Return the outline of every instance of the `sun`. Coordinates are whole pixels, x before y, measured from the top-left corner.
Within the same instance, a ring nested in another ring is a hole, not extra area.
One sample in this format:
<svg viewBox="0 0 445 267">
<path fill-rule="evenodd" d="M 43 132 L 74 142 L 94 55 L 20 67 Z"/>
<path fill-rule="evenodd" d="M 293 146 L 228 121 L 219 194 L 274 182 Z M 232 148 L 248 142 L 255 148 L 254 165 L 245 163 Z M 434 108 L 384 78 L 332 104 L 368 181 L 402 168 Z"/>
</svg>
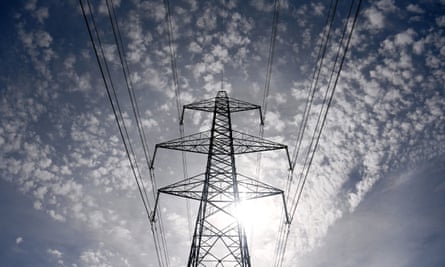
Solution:
<svg viewBox="0 0 445 267">
<path fill-rule="evenodd" d="M 236 216 L 239 222 L 244 228 L 246 232 L 246 235 L 251 236 L 254 231 L 260 231 L 265 230 L 270 222 L 270 218 L 265 215 L 270 211 L 268 206 L 261 205 L 261 201 L 255 200 L 244 200 L 239 202 L 236 211 Z"/>
</svg>

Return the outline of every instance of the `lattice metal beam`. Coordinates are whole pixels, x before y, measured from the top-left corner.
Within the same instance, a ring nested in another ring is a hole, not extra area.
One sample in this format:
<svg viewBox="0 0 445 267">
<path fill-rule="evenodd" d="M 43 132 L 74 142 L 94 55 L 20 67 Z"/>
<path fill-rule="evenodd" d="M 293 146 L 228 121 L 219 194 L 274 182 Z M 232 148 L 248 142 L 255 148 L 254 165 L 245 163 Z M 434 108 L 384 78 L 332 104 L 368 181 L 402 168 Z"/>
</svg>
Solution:
<svg viewBox="0 0 445 267">
<path fill-rule="evenodd" d="M 269 140 L 244 133 L 232 130 L 232 136 L 234 152 L 236 154 L 240 154 L 260 152 L 273 150 L 284 149 L 287 151 L 287 146 Z M 161 148 L 184 151 L 205 154 L 209 154 L 211 130 L 209 130 L 175 139 L 165 142 L 157 144 L 155 149 Z M 217 154 L 226 153 L 223 151 L 217 151 L 217 150 L 212 153 Z"/>
<path fill-rule="evenodd" d="M 241 201 L 278 195 L 282 196 L 285 210 L 287 215 L 283 191 L 267 184 L 246 176 L 237 173 L 235 165 L 235 155 L 240 154 L 285 149 L 290 164 L 289 154 L 286 146 L 272 141 L 233 130 L 231 120 L 231 113 L 250 110 L 258 109 L 261 117 L 260 106 L 228 97 L 226 91 L 219 91 L 215 98 L 200 101 L 184 106 L 184 110 L 188 109 L 209 112 L 213 112 L 213 117 L 211 130 L 202 132 L 165 142 L 156 145 L 155 154 L 157 149 L 161 148 L 207 154 L 207 164 L 205 173 L 185 179 L 159 189 L 156 204 L 157 206 L 160 193 L 168 194 L 200 201 L 187 267 L 206 266 L 251 266 L 246 234 L 243 226 L 237 217 L 237 207 Z"/>
</svg>

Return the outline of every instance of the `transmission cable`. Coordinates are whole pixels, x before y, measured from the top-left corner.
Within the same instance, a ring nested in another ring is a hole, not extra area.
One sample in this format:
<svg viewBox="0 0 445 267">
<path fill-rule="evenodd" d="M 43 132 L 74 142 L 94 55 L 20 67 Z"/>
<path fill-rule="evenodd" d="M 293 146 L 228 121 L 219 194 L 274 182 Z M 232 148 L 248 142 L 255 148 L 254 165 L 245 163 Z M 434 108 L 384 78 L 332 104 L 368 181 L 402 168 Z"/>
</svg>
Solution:
<svg viewBox="0 0 445 267">
<path fill-rule="evenodd" d="M 184 133 L 184 125 L 181 119 L 182 115 L 182 108 L 180 96 L 179 77 L 177 67 L 176 59 L 176 55 L 173 43 L 174 39 L 173 32 L 172 18 L 171 13 L 170 4 L 169 0 L 165 0 L 163 1 L 166 14 L 165 13 L 165 18 L 168 36 L 169 51 L 171 67 L 173 79 L 173 83 L 175 95 L 177 111 L 177 115 L 179 124 L 179 129 L 180 137 L 183 138 L 185 134 Z M 189 236 L 193 235 L 192 234 L 192 229 L 191 214 L 190 203 L 189 199 L 186 199 L 186 203 L 187 217 Z M 187 165 L 187 159 L 185 151 L 181 151 L 183 172 L 183 179 L 189 179 Z"/>
<path fill-rule="evenodd" d="M 322 131 L 325 125 L 329 109 L 332 103 L 333 98 L 340 75 L 349 47 L 360 9 L 362 1 L 360 0 L 356 9 L 354 17 L 343 52 L 340 64 L 336 73 L 335 69 L 338 62 L 339 56 L 343 47 L 343 43 L 348 27 L 352 11 L 354 5 L 354 1 L 352 1 L 350 7 L 347 18 L 344 24 L 344 27 L 334 63 L 329 80 L 322 107 L 317 120 L 317 123 L 312 136 L 311 141 L 303 169 L 299 176 L 303 175 L 302 179 L 303 181 L 301 187 L 298 191 L 298 195 L 293 204 L 292 210 L 291 221 L 294 219 L 295 212 L 300 200 L 305 183 L 307 179 L 310 168 L 318 146 Z M 282 256 L 280 260 L 279 266 L 281 266 L 283 262 L 287 243 L 290 231 L 288 230 L 285 236 L 284 245 L 282 251 Z M 335 74 L 335 78 L 332 88 L 331 83 Z M 323 113 L 323 106 L 327 106 L 326 107 Z M 314 145 L 312 149 L 312 144 Z"/>
<path fill-rule="evenodd" d="M 109 16 L 112 27 L 113 33 L 117 47 L 118 53 L 120 60 L 126 84 L 127 89 L 132 107 L 133 112 L 137 125 L 139 136 L 143 147 L 144 155 L 148 170 L 150 170 L 152 158 L 151 160 L 148 147 L 145 137 L 145 133 L 143 125 L 140 118 L 141 117 L 137 101 L 135 94 L 133 85 L 130 77 L 130 73 L 127 60 L 126 61 L 125 51 L 121 35 L 117 18 L 116 12 L 114 8 L 113 0 L 109 0 L 111 3 L 111 9 L 108 0 L 106 2 Z M 162 217 L 160 214 L 157 222 L 159 225 L 159 231 L 155 224 L 155 233 L 161 235 L 161 241 L 164 258 L 167 266 L 169 265 L 169 260 L 167 247 L 165 237 Z M 154 176 L 154 172 L 149 171 L 150 180 L 152 184 L 152 191 L 157 192 L 156 180 Z M 148 198 L 142 179 L 141 178 L 141 183 L 145 193 L 147 200 Z M 155 193 L 152 195 L 155 201 Z"/>
<path fill-rule="evenodd" d="M 269 46 L 268 55 L 268 60 L 266 72 L 266 77 L 263 94 L 262 103 L 262 120 L 260 126 L 259 135 L 262 139 L 264 136 L 264 124 L 266 119 L 267 109 L 267 102 L 269 95 L 272 72 L 273 62 L 275 52 L 275 48 L 277 32 L 278 27 L 280 4 L 280 0 L 274 0 L 274 9 L 272 23 L 272 27 Z M 262 153 L 257 154 L 257 163 L 256 176 L 260 178 Z"/>
<path fill-rule="evenodd" d="M 288 178 L 286 182 L 285 194 L 289 197 L 294 172 L 298 155 L 298 153 L 304 133 L 304 129 L 306 128 L 310 110 L 318 81 L 318 77 L 323 63 L 332 26 L 334 17 L 336 12 L 337 2 L 333 9 L 333 0 L 331 0 L 328 10 L 325 22 L 323 26 L 323 34 L 319 46 L 316 61 L 316 65 L 314 69 L 308 92 L 308 95 L 306 99 L 305 107 L 301 123 L 298 131 L 297 138 L 293 152 L 291 167 L 288 174 Z M 286 229 L 284 215 L 284 211 L 282 211 L 282 222 L 280 226 L 279 234 L 277 238 L 274 256 L 274 267 L 280 262 L 279 258 L 284 244 L 283 244 L 285 237 L 285 231 L 289 231 L 289 225 Z M 297 191 L 300 185 L 297 185 Z"/>
<path fill-rule="evenodd" d="M 134 177 L 140 194 L 146 214 L 151 226 L 151 230 L 154 238 L 156 253 L 159 266 L 163 266 L 161 258 L 158 239 L 155 233 L 156 232 L 150 219 L 151 210 L 152 210 L 149 200 L 143 188 L 142 179 L 136 159 L 133 147 L 132 147 L 128 132 L 119 102 L 105 55 L 102 43 L 94 17 L 90 1 L 87 0 L 88 8 L 92 24 L 91 26 L 82 0 L 79 0 L 82 12 L 88 31 L 95 55 L 106 90 L 109 101 L 112 107 L 113 112 L 120 134 L 130 165 Z M 97 41 L 97 45 L 93 34 L 94 29 Z M 106 78 L 105 72 L 107 74 Z M 126 138 L 128 140 L 127 144 Z"/>
<path fill-rule="evenodd" d="M 145 161 L 148 168 L 151 166 L 151 160 L 149 150 L 145 136 L 144 128 L 140 118 L 141 117 L 140 112 L 131 78 L 127 60 L 125 54 L 125 52 L 121 35 L 113 2 L 113 0 L 108 0 L 106 2 L 108 14 L 112 28 L 114 38 L 116 45 L 121 66 L 125 81 L 125 83 L 130 100 L 134 117 L 136 121 L 139 137 L 141 141 L 144 154 Z M 152 184 L 152 190 L 156 191 L 155 181 L 151 178 Z M 145 188 L 144 184 L 142 184 L 145 192 L 146 197 L 148 198 Z M 111 2 L 111 7 L 109 1 Z"/>
<path fill-rule="evenodd" d="M 139 179 L 140 175 L 138 166 L 136 161 L 133 160 L 135 154 L 131 144 L 126 142 L 126 138 L 129 139 L 128 133 L 120 106 L 119 102 L 117 100 L 117 94 L 113 83 L 111 78 L 111 74 L 108 65 L 103 49 L 103 46 L 100 37 L 98 33 L 97 28 L 92 11 L 91 5 L 89 0 L 87 0 L 93 27 L 97 39 L 100 52 L 100 56 L 91 30 L 91 29 L 82 0 L 79 0 L 84 18 L 87 25 L 88 30 L 98 64 L 101 74 L 107 93 L 108 98 L 112 107 L 116 122 L 118 126 L 119 130 L 126 152 L 130 165 L 138 186 L 140 190 L 141 196 L 144 202 L 144 206 L 146 207 L 144 194 L 142 193 L 142 189 L 139 184 Z M 101 57 L 102 57 L 104 63 L 105 69 L 104 73 L 104 67 L 102 66 Z M 109 79 L 109 85 L 105 75 L 105 71 Z M 145 209 L 149 212 L 152 209 Z M 113 96 L 116 100 L 113 100 Z"/>
<path fill-rule="evenodd" d="M 321 134 L 324 127 L 328 112 L 332 102 L 333 96 L 335 92 L 336 87 L 343 65 L 349 46 L 353 31 L 355 27 L 356 20 L 358 16 L 358 12 L 361 5 L 361 0 L 359 0 L 358 8 L 357 9 L 354 18 L 343 53 L 340 65 L 337 70 L 334 83 L 331 88 L 331 83 L 333 79 L 335 71 L 336 66 L 339 58 L 348 27 L 348 24 L 351 17 L 354 1 L 351 3 L 346 22 L 345 21 L 344 27 L 334 62 L 330 77 L 328 83 L 324 98 L 322 107 L 317 119 L 317 123 L 312 136 L 304 166 L 307 166 L 304 176 L 302 187 L 303 187 L 310 169 L 315 153 L 316 152 Z M 301 189 L 294 205 L 291 217 L 291 219 L 294 217 L 295 211 L 299 201 L 301 197 Z M 323 111 L 324 106 L 326 106 L 325 111 Z M 310 151 L 313 144 L 312 152 Z"/>
</svg>

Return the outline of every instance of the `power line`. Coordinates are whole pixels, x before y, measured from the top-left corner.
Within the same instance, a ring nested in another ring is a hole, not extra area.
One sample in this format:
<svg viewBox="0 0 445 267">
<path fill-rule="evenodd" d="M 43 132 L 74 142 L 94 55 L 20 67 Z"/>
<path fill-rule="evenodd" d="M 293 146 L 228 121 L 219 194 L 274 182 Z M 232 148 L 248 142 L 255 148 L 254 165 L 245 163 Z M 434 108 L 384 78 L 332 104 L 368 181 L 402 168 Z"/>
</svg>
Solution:
<svg viewBox="0 0 445 267">
<path fill-rule="evenodd" d="M 347 41 L 344 47 L 340 64 L 336 70 L 337 63 L 343 47 L 343 42 L 348 28 L 354 4 L 352 0 L 347 18 L 344 24 L 344 28 L 341 37 L 336 56 L 334 62 L 321 109 L 317 119 L 316 126 L 313 133 L 304 164 L 303 169 L 300 173 L 299 183 L 293 199 L 291 215 L 291 221 L 293 220 L 297 207 L 301 198 L 302 192 L 307 179 L 310 168 L 317 149 L 323 128 L 324 128 L 329 109 L 332 103 L 333 96 L 337 85 L 347 52 L 349 48 L 352 34 L 356 24 L 362 1 L 360 0 L 357 6 L 352 24 L 349 31 Z M 285 234 L 283 231 L 279 237 L 285 240 L 280 240 L 279 249 L 280 257 L 276 266 L 282 266 L 284 260 L 284 256 L 290 232 L 289 226 Z M 333 79 L 334 79 L 333 85 L 331 86 Z M 335 79 L 333 78 L 335 73 Z M 300 187 L 300 181 L 302 182 Z"/>
<path fill-rule="evenodd" d="M 319 55 L 319 60 L 313 74 L 311 85 L 306 103 L 302 121 L 302 124 L 300 125 L 295 148 L 292 163 L 292 170 L 294 169 L 300 152 L 303 139 L 305 132 L 308 127 L 308 123 L 313 102 L 315 94 L 318 88 L 318 84 L 323 64 L 325 58 L 328 45 L 332 28 L 337 10 L 338 4 L 338 0 L 335 3 L 331 13 L 330 13 L 328 18 L 329 24 L 323 44 L 320 48 Z M 298 179 L 296 192 L 300 191 L 301 186 L 303 185 L 301 179 Z M 288 178 L 289 186 L 292 185 L 293 175 L 293 170 Z M 310 145 L 307 152 L 304 167 L 311 148 L 311 145 Z M 291 205 L 291 209 L 295 205 L 293 202 Z M 295 193 L 292 199 L 295 200 Z M 320 110 L 321 115 L 322 110 Z M 293 216 L 291 216 L 292 221 Z M 332 6 L 332 0 L 331 3 Z"/>
<path fill-rule="evenodd" d="M 274 9 L 272 27 L 269 49 L 266 76 L 262 105 L 263 109 L 263 120 L 267 119 L 266 118 L 267 108 L 267 100 L 269 96 L 270 85 L 272 72 L 273 61 L 274 57 L 276 40 L 278 24 L 279 16 L 280 4 L 280 0 L 275 0 L 274 5 Z"/>
<path fill-rule="evenodd" d="M 117 49 L 122 69 L 127 90 L 130 100 L 134 117 L 136 121 L 139 137 L 142 144 L 144 155 L 145 161 L 147 165 L 147 168 L 149 168 L 151 164 L 151 160 L 149 154 L 149 149 L 145 137 L 145 133 L 140 117 L 141 117 L 135 94 L 133 85 L 130 77 L 130 73 L 127 60 L 126 59 L 125 52 L 116 14 L 114 7 L 113 0 L 110 0 L 111 4 L 111 8 L 108 0 L 106 2 L 106 4 L 109 18 L 112 28 L 114 39 Z M 141 182 L 144 192 L 145 196 L 148 200 L 148 196 L 142 178 Z M 152 190 L 155 191 L 156 190 L 155 183 L 152 178 Z"/>
<path fill-rule="evenodd" d="M 293 164 L 292 169 L 294 169 L 299 153 L 301 146 L 304 134 L 307 127 L 308 120 L 313 101 L 318 84 L 320 75 L 327 49 L 327 47 L 332 29 L 338 4 L 338 0 L 335 3 L 333 9 L 331 9 L 332 4 L 332 0 L 329 9 L 331 11 L 327 19 L 326 24 L 327 25 L 329 20 L 328 28 L 325 35 L 323 35 L 322 41 L 320 45 L 316 63 L 317 65 L 314 70 L 311 82 L 310 90 L 308 92 L 308 97 L 305 106 L 302 122 L 300 125 L 298 132 L 297 140 L 293 154 L 292 160 Z"/>
<path fill-rule="evenodd" d="M 111 0 L 111 11 L 108 0 L 106 2 L 110 22 L 112 26 L 113 33 L 119 56 L 123 73 L 126 83 L 127 90 L 129 95 L 133 112 L 137 125 L 139 135 L 143 148 L 145 160 L 148 170 L 150 169 L 151 163 L 151 159 L 149 155 L 148 145 L 145 139 L 145 134 L 143 125 L 140 118 L 140 113 L 131 79 L 127 60 L 126 60 L 124 47 L 117 19 L 116 10 L 115 12 L 113 1 Z M 159 231 L 156 226 L 156 222 L 151 222 L 154 226 L 154 233 L 161 236 L 161 241 L 159 246 L 163 252 L 164 260 L 167 266 L 169 265 L 169 260 L 164 231 L 162 218 L 160 215 L 157 223 L 159 224 Z M 154 172 L 148 171 L 152 185 L 152 191 L 155 193 L 157 189 L 155 181 Z M 142 178 L 141 179 L 141 183 L 145 196 L 148 199 L 147 193 Z"/>
<path fill-rule="evenodd" d="M 103 49 L 102 43 L 93 14 L 91 4 L 89 0 L 87 0 L 89 15 L 90 13 L 91 25 L 87 16 L 85 8 L 82 0 L 79 0 L 82 12 L 88 31 L 95 55 L 100 71 L 107 93 L 119 131 L 130 165 L 134 177 L 140 194 L 147 217 L 150 223 L 154 241 L 159 266 L 163 266 L 160 250 L 162 248 L 159 241 L 158 232 L 155 224 L 151 222 L 150 215 L 152 210 L 150 204 L 142 179 L 131 142 L 122 112 L 120 106 L 116 91 L 112 80 L 111 75 Z M 117 32 L 115 31 L 113 22 L 112 21 L 114 37 L 117 38 Z M 125 73 L 124 74 L 128 86 L 129 84 Z M 119 55 L 122 61 L 122 54 L 120 51 Z M 116 44 L 119 50 L 119 44 L 117 41 Z M 163 249 L 165 254 L 166 250 L 164 245 Z M 111 21 L 113 18 L 111 15 L 110 17 Z M 96 44 L 95 38 L 98 39 Z M 149 162 L 148 157 L 146 162 Z M 95 34 L 94 38 L 93 30 Z M 163 237 L 161 232 L 161 237 Z"/>
<path fill-rule="evenodd" d="M 343 50 L 341 61 L 336 73 L 335 70 L 342 48 L 346 35 L 350 18 L 352 14 L 353 4 L 354 6 L 354 0 L 351 4 L 348 13 L 347 19 L 344 25 L 344 27 L 332 69 L 325 94 L 321 110 L 318 116 L 316 126 L 313 133 L 307 154 L 304 166 L 307 166 L 305 173 L 303 177 L 303 182 L 302 187 L 304 187 L 305 182 L 307 178 L 315 153 L 317 149 L 321 134 L 325 124 L 329 109 L 332 103 L 333 96 L 335 92 L 336 87 L 343 65 L 349 46 L 352 35 L 358 15 L 361 4 L 361 0 L 359 2 L 348 37 L 347 42 Z M 299 193 L 293 208 L 291 215 L 291 219 L 294 217 L 295 211 L 301 196 L 302 188 Z M 333 86 L 330 86 L 334 76 L 334 72 L 335 78 Z M 311 150 L 312 145 L 313 146 L 312 153 Z M 324 106 L 325 108 L 324 112 L 323 110 Z"/>
<path fill-rule="evenodd" d="M 82 0 L 79 0 L 84 18 L 85 22 L 86 22 L 89 34 L 93 47 L 96 58 L 107 93 L 108 98 L 112 107 L 116 122 L 118 126 L 119 130 L 126 152 L 128 158 L 130 163 L 131 168 L 139 188 L 141 196 L 144 202 L 144 206 L 149 215 L 150 210 L 145 202 L 145 199 L 141 188 L 139 184 L 139 179 L 140 175 L 136 160 L 133 163 L 134 152 L 131 143 L 127 143 L 125 140 L 129 138 L 125 123 L 119 103 L 116 98 L 117 96 L 111 77 L 110 71 L 104 53 L 103 48 L 100 37 L 97 30 L 97 26 L 93 17 L 91 5 L 89 0 L 87 0 L 94 31 L 97 39 L 100 52 L 100 56 L 91 30 L 91 29 Z M 105 72 L 101 60 L 101 56 L 103 59 L 103 63 L 105 67 Z M 107 74 L 109 81 L 106 79 L 105 73 Z M 113 95 L 116 100 L 113 101 Z"/>
<path fill-rule="evenodd" d="M 264 123 L 266 119 L 267 109 L 267 102 L 269 95 L 272 72 L 273 62 L 275 52 L 275 48 L 277 32 L 278 27 L 280 4 L 280 0 L 274 0 L 274 9 L 272 23 L 272 29 L 270 39 L 268 54 L 268 60 L 266 72 L 266 78 L 264 88 L 262 103 L 262 118 L 259 133 L 260 137 L 264 137 Z M 257 165 L 256 176 L 258 177 L 260 176 L 261 166 L 262 153 L 257 154 Z"/>
<path fill-rule="evenodd" d="M 169 0 L 164 0 L 164 6 L 166 14 L 165 17 L 168 35 L 168 39 L 170 58 L 171 67 L 173 79 L 173 84 L 175 93 L 175 97 L 177 110 L 177 116 L 179 124 L 179 131 L 181 139 L 185 134 L 184 129 L 184 125 L 181 118 L 181 111 L 182 109 L 180 95 L 179 77 L 177 67 L 175 50 L 173 44 L 174 37 L 173 34 L 173 29 L 171 12 Z M 193 235 L 192 234 L 192 226 L 191 217 L 190 204 L 189 200 L 186 200 L 187 217 L 189 236 Z M 181 152 L 182 161 L 183 175 L 184 179 L 188 179 L 187 158 L 185 152 Z"/>
<path fill-rule="evenodd" d="M 292 166 L 289 172 L 285 191 L 287 196 L 289 197 L 295 167 L 299 152 L 305 129 L 306 128 L 310 110 L 312 105 L 313 98 L 315 94 L 319 74 L 322 67 L 332 26 L 334 17 L 336 12 L 337 2 L 333 9 L 333 1 L 331 0 L 328 10 L 325 22 L 323 26 L 323 32 L 317 54 L 316 63 L 311 80 L 305 105 L 302 121 L 298 130 L 297 138 L 293 152 L 292 159 Z M 284 256 L 284 242 L 287 236 L 286 231 L 289 231 L 289 227 L 286 228 L 284 224 L 284 216 L 279 232 L 276 243 L 274 263 L 276 266 L 281 264 Z M 300 188 L 300 181 L 299 179 L 296 191 Z"/>
</svg>

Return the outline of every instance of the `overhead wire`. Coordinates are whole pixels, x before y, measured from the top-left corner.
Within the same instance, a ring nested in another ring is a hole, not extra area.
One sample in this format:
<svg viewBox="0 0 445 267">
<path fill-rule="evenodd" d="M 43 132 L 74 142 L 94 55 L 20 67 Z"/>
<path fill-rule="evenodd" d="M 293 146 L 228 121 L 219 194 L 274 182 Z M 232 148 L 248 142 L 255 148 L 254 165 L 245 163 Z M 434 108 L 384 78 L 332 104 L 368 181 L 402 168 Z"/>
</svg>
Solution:
<svg viewBox="0 0 445 267">
<path fill-rule="evenodd" d="M 123 74 L 133 113 L 136 123 L 140 140 L 141 140 L 145 161 L 149 169 L 151 164 L 151 160 L 149 150 L 145 136 L 145 131 L 141 121 L 141 117 L 139 108 L 135 94 L 134 89 L 130 75 L 128 64 L 126 57 L 122 39 L 113 2 L 113 0 L 106 0 L 107 11 L 112 28 L 112 30 L 118 53 L 118 55 Z M 148 197 L 143 180 L 141 180 L 142 185 L 146 199 Z M 152 190 L 155 191 L 156 189 L 155 182 L 153 179 L 149 179 L 152 181 Z"/>
<path fill-rule="evenodd" d="M 139 183 L 140 172 L 136 161 L 134 161 L 134 151 L 131 144 L 126 142 L 126 138 L 129 139 L 129 135 L 127 130 L 120 105 L 118 101 L 116 101 L 117 95 L 114 85 L 111 78 L 111 75 L 105 55 L 100 37 L 98 33 L 97 28 L 92 11 L 91 5 L 89 0 L 87 0 L 88 6 L 91 16 L 93 27 L 98 43 L 100 54 L 99 54 L 85 11 L 82 0 L 79 0 L 84 17 L 84 19 L 87 24 L 88 30 L 95 54 L 100 70 L 101 74 L 107 93 L 108 98 L 112 107 L 112 108 L 126 152 L 133 173 L 137 183 L 140 190 L 141 196 L 144 202 L 144 206 L 148 212 L 150 210 L 145 203 L 147 203 L 141 188 Z M 105 67 L 105 71 L 102 65 L 101 56 Z M 106 79 L 105 72 L 109 78 Z"/>
<path fill-rule="evenodd" d="M 316 64 L 314 68 L 309 88 L 302 119 L 298 131 L 297 138 L 292 155 L 292 164 L 288 173 L 288 177 L 286 181 L 285 194 L 286 196 L 290 197 L 290 191 L 297 160 L 302 140 L 309 116 L 309 112 L 312 104 L 313 98 L 315 94 L 318 77 L 323 63 L 332 26 L 337 4 L 333 9 L 333 0 L 331 0 L 327 13 L 326 19 L 323 25 L 323 30 L 321 40 L 319 44 L 317 56 L 315 62 Z M 277 266 L 281 261 L 280 256 L 283 249 L 286 232 L 290 230 L 290 225 L 285 226 L 284 211 L 282 211 L 282 222 L 280 225 L 279 234 L 277 238 L 273 263 Z M 300 181 L 298 181 L 297 190 L 300 186 Z"/>
<path fill-rule="evenodd" d="M 173 79 L 173 85 L 175 94 L 175 98 L 177 110 L 177 116 L 179 124 L 179 129 L 180 137 L 183 138 L 185 134 L 184 125 L 181 119 L 182 115 L 181 95 L 179 83 L 179 77 L 177 67 L 176 59 L 176 55 L 173 42 L 174 42 L 173 28 L 170 4 L 169 0 L 165 0 L 163 1 L 166 14 L 165 15 L 166 26 L 168 35 L 169 52 L 170 56 L 170 61 Z M 192 229 L 190 201 L 189 199 L 186 199 L 187 220 L 189 236 L 191 237 L 192 233 Z M 183 178 L 188 179 L 187 157 L 185 151 L 181 151 L 183 174 Z"/>
<path fill-rule="evenodd" d="M 296 165 L 304 135 L 307 125 L 313 101 L 317 87 L 319 78 L 326 53 L 330 35 L 336 12 L 338 1 L 336 1 L 333 7 L 333 1 L 331 0 L 326 19 L 323 28 L 323 32 L 317 55 L 316 64 L 312 76 L 303 114 L 302 121 L 299 127 L 297 137 L 292 156 L 292 166 L 289 172 L 288 178 L 286 182 L 286 188 L 285 190 L 286 194 L 290 199 L 290 193 Z M 286 226 L 284 223 L 284 216 L 283 218 L 283 222 L 280 226 L 280 230 L 276 247 L 276 256 L 274 260 L 274 267 L 282 266 L 290 231 L 290 224 Z M 295 192 L 299 192 L 302 184 L 302 179 L 298 179 Z M 293 208 L 293 200 L 296 197 L 292 198 L 289 207 L 291 211 Z M 291 223 L 293 218 L 291 216 Z"/>
<path fill-rule="evenodd" d="M 87 0 L 88 12 L 90 15 L 91 24 L 90 24 L 85 7 L 82 0 L 79 1 L 83 17 L 87 27 L 88 32 L 99 68 L 106 90 L 119 131 L 132 172 L 135 179 L 142 202 L 148 219 L 150 223 L 155 245 L 156 254 L 159 266 L 164 266 L 162 261 L 158 236 L 156 234 L 157 231 L 150 219 L 150 215 L 152 210 L 143 182 L 137 162 L 136 157 L 128 132 L 119 102 L 118 98 L 109 67 L 104 52 L 102 43 L 94 16 L 90 1 Z M 117 36 L 115 31 L 114 33 L 115 37 Z M 121 58 L 121 53 L 118 54 Z"/>
<path fill-rule="evenodd" d="M 269 95 L 272 72 L 273 63 L 275 51 L 275 47 L 278 27 L 279 16 L 280 4 L 280 0 L 274 0 L 274 10 L 273 14 L 271 35 L 270 37 L 268 53 L 268 61 L 266 71 L 266 76 L 263 93 L 262 104 L 262 121 L 260 125 L 259 135 L 262 139 L 264 136 L 264 124 L 266 120 L 267 110 L 267 102 Z M 260 178 L 261 167 L 262 153 L 257 154 L 257 163 L 256 176 Z"/>
<path fill-rule="evenodd" d="M 316 66 L 313 73 L 311 81 L 310 88 L 308 91 L 308 95 L 303 114 L 302 123 L 301 123 L 298 131 L 297 140 L 294 149 L 292 159 L 292 169 L 296 168 L 295 167 L 303 139 L 304 134 L 306 129 L 313 101 L 318 85 L 319 79 L 321 72 L 329 41 L 332 28 L 334 22 L 338 4 L 338 0 L 335 3 L 332 9 L 332 0 L 329 9 L 329 16 L 327 17 L 326 24 L 328 27 L 326 31 L 324 31 L 326 35 L 323 34 L 322 41 L 320 45 L 317 57 Z"/>
<path fill-rule="evenodd" d="M 274 8 L 271 34 L 269 47 L 268 54 L 268 60 L 266 74 L 266 79 L 264 88 L 262 105 L 263 109 L 263 118 L 264 120 L 267 112 L 267 102 L 269 95 L 271 79 L 272 74 L 273 60 L 274 60 L 275 48 L 277 33 L 279 17 L 280 4 L 280 0 L 275 0 L 274 3 Z"/>
<path fill-rule="evenodd" d="M 300 173 L 301 186 L 297 186 L 296 194 L 292 205 L 291 222 L 295 216 L 295 212 L 301 198 L 302 192 L 308 176 L 313 159 L 317 150 L 322 131 L 325 125 L 329 109 L 330 108 L 335 91 L 346 56 L 359 13 L 362 1 L 359 0 L 351 26 L 347 38 L 346 44 L 343 44 L 349 24 L 354 4 L 352 0 L 344 26 L 337 52 L 329 79 L 323 102 L 311 140 L 304 164 L 303 169 Z M 284 236 L 282 243 L 280 252 L 281 256 L 276 266 L 282 266 L 290 231 L 290 227 L 288 227 L 288 231 L 280 236 Z M 340 64 L 337 68 L 338 60 L 343 47 L 343 52 Z M 333 85 L 331 86 L 332 81 L 333 81 Z"/>
<path fill-rule="evenodd" d="M 261 115 L 262 119 L 260 124 L 259 133 L 260 138 L 264 138 L 264 129 L 268 107 L 267 105 L 269 96 L 271 79 L 272 75 L 273 63 L 275 53 L 275 49 L 277 34 L 279 17 L 280 5 L 280 0 L 275 0 L 274 3 L 271 32 L 269 42 L 268 55 L 268 59 L 267 63 L 265 80 L 263 92 L 262 103 L 261 108 L 262 106 Z M 260 180 L 261 172 L 262 153 L 258 153 L 257 157 L 256 172 L 256 177 Z M 251 227 L 253 232 L 254 228 L 255 227 Z"/>
<path fill-rule="evenodd" d="M 143 149 L 145 161 L 147 165 L 147 168 L 152 186 L 153 200 L 156 200 L 155 193 L 157 191 L 156 180 L 154 174 L 150 169 L 152 160 L 150 156 L 148 145 L 145 135 L 145 131 L 140 117 L 141 117 L 137 100 L 131 78 L 127 60 L 125 55 L 125 51 L 115 9 L 114 7 L 113 0 L 106 0 L 107 9 L 118 53 L 123 73 L 133 112 L 137 125 L 139 137 L 141 141 Z M 159 216 L 156 222 L 151 222 L 153 225 L 152 230 L 155 235 L 159 235 L 160 239 L 159 245 L 163 252 L 162 254 L 166 265 L 169 266 L 169 259 L 167 246 L 161 213 L 158 212 Z M 141 184 L 147 199 L 148 198 L 144 184 L 141 178 Z M 160 226 L 158 228 L 156 223 Z M 158 236 L 156 240 L 159 240 Z"/>
<path fill-rule="evenodd" d="M 330 108 L 336 87 L 336 82 L 331 88 L 331 84 L 335 71 L 346 33 L 353 6 L 353 2 L 352 1 L 348 14 L 341 37 L 331 73 L 329 79 L 326 91 L 323 99 L 323 103 L 319 114 L 318 115 L 316 125 L 314 129 L 304 165 L 302 166 L 307 166 L 304 170 L 304 176 L 302 173 L 303 179 L 302 187 L 304 187 L 316 150 L 318 146 L 319 140 L 325 123 L 329 108 Z M 293 218 L 300 199 L 302 190 L 300 190 L 292 209 L 291 218 Z M 345 47 L 341 65 L 338 69 L 337 73 L 338 78 L 343 65 L 344 58 L 347 51 L 347 47 Z M 335 81 L 338 81 L 337 77 L 336 79 Z"/>
<path fill-rule="evenodd" d="M 317 91 L 320 76 L 329 43 L 333 25 L 337 11 L 338 3 L 340 1 L 336 0 L 334 6 L 332 0 L 331 0 L 328 13 L 327 19 L 325 23 L 324 30 L 320 44 L 316 62 L 316 66 L 314 69 L 306 101 L 301 124 L 300 125 L 298 131 L 297 139 L 294 147 L 292 159 L 292 167 L 289 174 L 287 182 L 286 191 L 290 195 L 290 188 L 292 184 L 296 165 L 303 141 L 305 132 L 308 127 L 308 124 L 314 98 Z M 297 192 L 301 186 L 301 180 L 298 180 L 297 183 Z M 294 205 L 291 203 L 290 208 Z"/>
<path fill-rule="evenodd" d="M 268 53 L 268 60 L 266 70 L 266 77 L 264 87 L 262 100 L 261 121 L 259 129 L 259 134 L 260 138 L 264 138 L 264 127 L 266 119 L 267 111 L 267 101 L 269 96 L 270 86 L 272 74 L 273 61 L 275 52 L 275 48 L 277 33 L 279 17 L 280 4 L 280 0 L 274 0 L 274 8 L 272 20 L 271 34 L 270 35 Z M 261 179 L 261 171 L 262 153 L 257 153 L 256 174 L 257 179 Z M 254 223 L 252 223 L 251 228 L 251 249 L 254 243 L 252 241 L 254 229 Z"/>
</svg>

